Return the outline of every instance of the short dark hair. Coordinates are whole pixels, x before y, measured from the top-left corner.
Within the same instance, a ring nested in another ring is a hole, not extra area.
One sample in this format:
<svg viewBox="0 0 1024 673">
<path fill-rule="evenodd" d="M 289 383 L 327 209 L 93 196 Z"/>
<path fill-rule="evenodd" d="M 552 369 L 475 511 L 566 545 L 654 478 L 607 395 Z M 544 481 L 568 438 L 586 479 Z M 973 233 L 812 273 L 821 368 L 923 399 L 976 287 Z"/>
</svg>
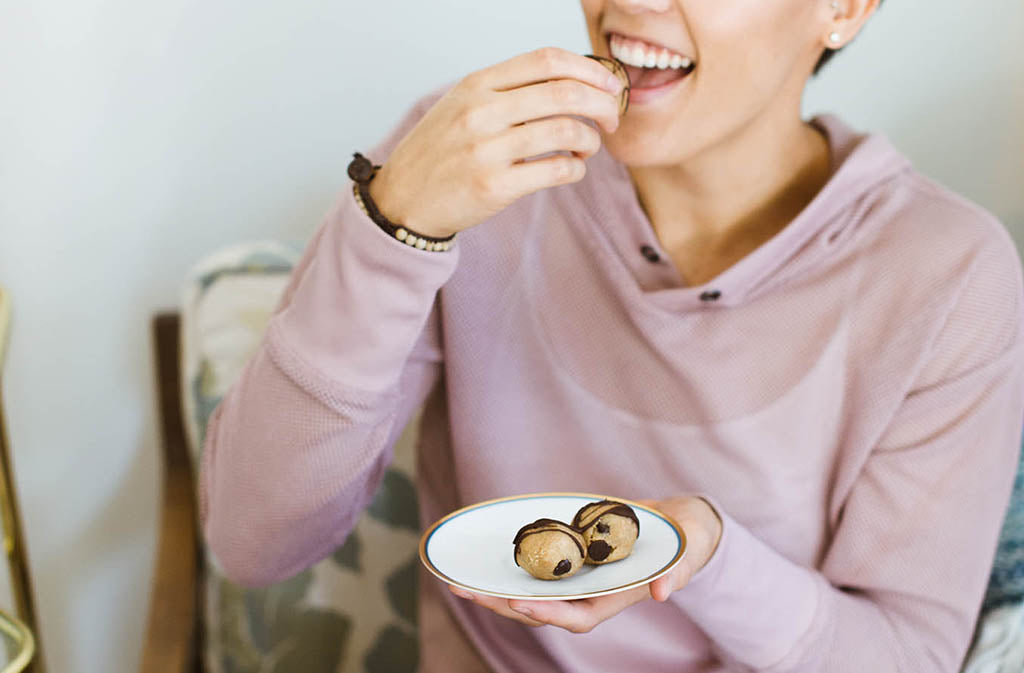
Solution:
<svg viewBox="0 0 1024 673">
<path fill-rule="evenodd" d="M 839 49 L 834 49 L 826 48 L 819 59 L 814 68 L 813 73 L 815 76 L 823 68 L 825 64 L 829 62 L 835 54 L 839 52 L 842 48 L 841 46 Z M 881 5 L 884 0 L 879 0 L 879 8 Z"/>
</svg>

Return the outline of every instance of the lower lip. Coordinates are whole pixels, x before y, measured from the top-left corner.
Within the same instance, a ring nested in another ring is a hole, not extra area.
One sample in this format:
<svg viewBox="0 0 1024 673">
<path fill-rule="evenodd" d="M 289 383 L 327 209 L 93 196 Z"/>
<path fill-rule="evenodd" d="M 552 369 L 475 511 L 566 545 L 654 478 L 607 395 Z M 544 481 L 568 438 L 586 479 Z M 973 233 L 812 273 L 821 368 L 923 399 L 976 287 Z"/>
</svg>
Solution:
<svg viewBox="0 0 1024 673">
<path fill-rule="evenodd" d="M 676 87 L 688 80 L 693 73 L 692 72 L 679 79 L 656 87 L 643 89 L 631 88 L 629 96 L 630 105 L 638 104 L 639 105 L 649 103 L 666 95 Z"/>
</svg>

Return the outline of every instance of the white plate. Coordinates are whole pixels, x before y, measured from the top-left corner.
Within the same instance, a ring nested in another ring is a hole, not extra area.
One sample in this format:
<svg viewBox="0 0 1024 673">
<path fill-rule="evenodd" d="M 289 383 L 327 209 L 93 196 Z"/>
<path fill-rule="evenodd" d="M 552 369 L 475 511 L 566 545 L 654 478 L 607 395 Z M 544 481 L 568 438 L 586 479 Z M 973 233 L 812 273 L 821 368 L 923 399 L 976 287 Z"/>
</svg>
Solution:
<svg viewBox="0 0 1024 673">
<path fill-rule="evenodd" d="M 499 597 L 538 600 L 562 600 L 586 598 L 615 593 L 648 583 L 671 570 L 685 554 L 685 535 L 678 524 L 656 511 L 629 500 L 610 498 L 630 505 L 636 512 L 640 526 L 640 533 L 630 556 L 619 561 L 599 566 L 586 565 L 572 577 L 549 581 L 534 578 L 514 563 L 512 539 L 521 527 L 540 518 L 551 518 L 571 523 L 576 512 L 585 504 L 602 500 L 607 496 L 576 493 L 541 493 L 517 496 L 478 503 L 452 513 L 438 521 L 425 532 L 420 543 L 420 558 L 429 571 L 443 581 L 472 592 Z"/>
</svg>

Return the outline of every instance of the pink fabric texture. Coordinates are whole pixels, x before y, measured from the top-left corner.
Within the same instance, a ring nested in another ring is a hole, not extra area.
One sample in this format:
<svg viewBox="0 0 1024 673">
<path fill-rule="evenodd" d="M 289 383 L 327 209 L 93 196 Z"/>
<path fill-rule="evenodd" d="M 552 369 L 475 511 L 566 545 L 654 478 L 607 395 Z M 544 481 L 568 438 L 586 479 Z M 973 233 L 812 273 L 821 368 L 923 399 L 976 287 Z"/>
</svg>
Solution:
<svg viewBox="0 0 1024 673">
<path fill-rule="evenodd" d="M 708 565 L 666 604 L 643 601 L 586 634 L 521 626 L 453 596 L 426 574 L 421 582 L 422 671 L 573 672 L 954 672 L 963 659 L 985 588 L 1016 466 L 1024 417 L 1023 282 L 1017 252 L 1003 225 L 986 211 L 920 175 L 882 135 L 857 133 L 833 115 L 819 115 L 812 122 L 829 138 L 833 172 L 826 186 L 786 228 L 711 282 L 689 286 L 661 247 L 623 166 L 604 150 L 590 159 L 584 181 L 535 193 L 460 236 L 450 253 L 418 251 L 388 237 L 357 206 L 348 183 L 298 263 L 262 344 L 211 419 L 200 473 L 200 511 L 205 537 L 226 574 L 249 586 L 281 580 L 320 560 L 343 542 L 378 484 L 399 431 L 423 403 L 417 487 L 424 525 L 461 506 L 485 499 L 538 491 L 585 491 L 638 499 L 700 493 L 710 499 L 725 521 L 723 539 Z M 379 164 L 448 87 L 424 96 L 367 156 Z M 646 244 L 661 255 L 653 263 L 639 251 Z"/>
</svg>

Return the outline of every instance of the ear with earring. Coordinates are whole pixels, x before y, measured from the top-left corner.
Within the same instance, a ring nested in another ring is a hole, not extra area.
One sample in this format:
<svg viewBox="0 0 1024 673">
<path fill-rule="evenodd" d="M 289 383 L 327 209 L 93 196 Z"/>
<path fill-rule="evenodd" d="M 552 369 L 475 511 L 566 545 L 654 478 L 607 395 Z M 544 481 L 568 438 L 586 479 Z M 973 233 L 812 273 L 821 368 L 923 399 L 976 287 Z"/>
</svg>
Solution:
<svg viewBox="0 0 1024 673">
<path fill-rule="evenodd" d="M 840 33 L 836 31 L 832 31 L 828 37 L 830 44 L 835 45 L 839 45 L 842 39 Z M 832 0 L 830 6 L 838 15 L 839 9 L 839 0 Z"/>
</svg>

